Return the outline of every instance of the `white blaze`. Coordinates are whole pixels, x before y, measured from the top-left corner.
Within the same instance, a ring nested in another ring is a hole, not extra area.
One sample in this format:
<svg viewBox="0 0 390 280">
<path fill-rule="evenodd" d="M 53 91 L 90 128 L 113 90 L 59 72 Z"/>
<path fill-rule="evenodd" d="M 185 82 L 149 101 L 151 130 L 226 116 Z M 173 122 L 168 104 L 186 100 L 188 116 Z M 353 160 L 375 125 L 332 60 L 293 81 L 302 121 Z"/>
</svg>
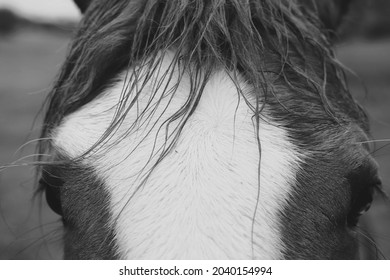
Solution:
<svg viewBox="0 0 390 280">
<path fill-rule="evenodd" d="M 85 160 L 86 164 L 94 167 L 111 195 L 111 213 L 113 221 L 117 218 L 115 229 L 121 257 L 127 259 L 248 259 L 252 258 L 251 230 L 259 185 L 258 178 L 259 151 L 252 118 L 253 114 L 241 96 L 239 101 L 237 89 L 226 73 L 222 70 L 213 75 L 205 88 L 199 105 L 184 127 L 174 148 L 155 168 L 146 181 L 142 183 L 159 157 L 166 139 L 166 120 L 176 112 L 185 102 L 189 93 L 188 77 L 184 77 L 171 101 L 172 93 L 161 99 L 167 80 L 152 99 L 150 94 L 155 91 L 152 81 L 145 87 L 137 102 L 114 135 L 99 149 Z M 271 120 L 264 109 L 259 131 L 261 149 L 260 197 L 254 230 L 254 257 L 262 259 L 277 259 L 282 257 L 283 246 L 281 239 L 279 212 L 284 206 L 295 182 L 295 177 L 299 164 L 298 150 L 288 139 L 286 131 Z M 116 106 L 120 99 L 124 80 L 74 113 L 66 117 L 54 134 L 55 145 L 72 157 L 80 155 L 98 141 L 112 121 Z M 161 68 L 154 78 L 159 79 L 168 69 L 170 57 L 166 56 Z M 145 116 L 135 123 L 137 116 L 147 107 Z M 179 125 L 174 121 L 169 128 L 170 133 Z M 250 89 L 249 85 L 241 82 L 242 89 Z"/>
</svg>

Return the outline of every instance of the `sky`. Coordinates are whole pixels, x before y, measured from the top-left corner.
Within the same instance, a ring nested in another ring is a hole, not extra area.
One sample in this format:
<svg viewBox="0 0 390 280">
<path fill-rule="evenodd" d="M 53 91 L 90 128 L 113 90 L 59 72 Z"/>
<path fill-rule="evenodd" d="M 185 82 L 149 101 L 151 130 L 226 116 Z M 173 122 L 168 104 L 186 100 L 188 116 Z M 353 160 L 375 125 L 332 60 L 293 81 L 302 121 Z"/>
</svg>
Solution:
<svg viewBox="0 0 390 280">
<path fill-rule="evenodd" d="M 11 9 L 21 15 L 28 17 L 46 19 L 46 20 L 61 19 L 74 20 L 80 18 L 80 13 L 75 5 L 72 0 L 0 0 L 0 8 L 6 7 Z"/>
</svg>

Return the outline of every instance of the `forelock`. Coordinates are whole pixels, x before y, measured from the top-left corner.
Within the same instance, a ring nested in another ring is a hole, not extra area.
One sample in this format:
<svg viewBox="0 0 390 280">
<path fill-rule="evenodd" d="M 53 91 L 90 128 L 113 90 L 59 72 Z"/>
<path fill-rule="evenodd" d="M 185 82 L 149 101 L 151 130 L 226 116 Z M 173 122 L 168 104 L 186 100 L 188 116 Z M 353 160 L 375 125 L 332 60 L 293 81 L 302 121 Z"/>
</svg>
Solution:
<svg viewBox="0 0 390 280">
<path fill-rule="evenodd" d="M 224 67 L 233 73 L 232 80 L 240 73 L 253 86 L 256 100 L 284 100 L 280 103 L 290 114 L 303 114 L 293 101 L 301 99 L 309 103 L 315 103 L 332 119 L 337 121 L 350 114 L 358 121 L 363 115 L 347 91 L 342 69 L 335 58 L 329 40 L 322 31 L 319 19 L 315 13 L 303 12 L 298 1 L 266 0 L 261 1 L 247 0 L 228 0 L 188 1 L 184 0 L 164 1 L 153 0 L 139 1 L 109 0 L 111 1 L 94 1 L 88 9 L 81 23 L 57 82 L 48 98 L 48 109 L 42 136 L 47 136 L 54 127 L 66 116 L 92 100 L 114 81 L 118 74 L 131 66 L 144 65 L 152 75 L 158 68 L 160 54 L 173 48 L 176 52 L 173 63 L 181 62 L 184 70 L 191 68 L 198 78 L 203 76 L 204 82 L 194 81 L 194 100 L 200 97 L 200 87 L 207 82 L 208 76 L 216 67 Z M 132 83 L 136 82 L 138 73 L 130 73 Z M 286 91 L 291 93 L 288 98 L 283 95 Z M 251 108 L 255 113 L 262 108 Z"/>
</svg>

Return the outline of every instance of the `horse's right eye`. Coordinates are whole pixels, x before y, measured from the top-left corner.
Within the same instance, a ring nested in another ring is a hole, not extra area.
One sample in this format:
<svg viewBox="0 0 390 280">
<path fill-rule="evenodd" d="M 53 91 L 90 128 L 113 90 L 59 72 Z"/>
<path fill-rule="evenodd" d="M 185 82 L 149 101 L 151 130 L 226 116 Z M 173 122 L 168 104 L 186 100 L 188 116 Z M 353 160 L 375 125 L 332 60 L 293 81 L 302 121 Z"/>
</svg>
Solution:
<svg viewBox="0 0 390 280">
<path fill-rule="evenodd" d="M 58 176 L 54 170 L 51 170 L 43 169 L 40 181 L 39 182 L 40 188 L 41 188 L 45 189 L 46 199 L 50 208 L 55 212 L 60 215 L 62 215 L 62 211 L 60 195 L 60 189 L 63 185 L 64 183 L 60 176 Z"/>
</svg>

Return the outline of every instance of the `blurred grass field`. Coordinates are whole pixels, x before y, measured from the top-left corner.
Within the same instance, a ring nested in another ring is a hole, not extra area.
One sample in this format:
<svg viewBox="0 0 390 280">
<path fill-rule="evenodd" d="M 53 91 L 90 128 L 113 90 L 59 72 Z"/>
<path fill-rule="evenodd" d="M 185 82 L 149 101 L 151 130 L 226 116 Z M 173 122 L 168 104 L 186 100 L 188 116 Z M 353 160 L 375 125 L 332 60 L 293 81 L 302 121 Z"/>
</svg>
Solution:
<svg viewBox="0 0 390 280">
<path fill-rule="evenodd" d="M 35 143 L 28 144 L 19 152 L 15 153 L 26 141 L 37 138 L 41 120 L 39 116 L 34 127 L 33 122 L 38 113 L 50 85 L 66 53 L 69 37 L 64 34 L 28 29 L 20 30 L 6 37 L 0 37 L 0 166 L 8 164 L 20 158 L 35 153 Z M 0 172 L 0 259 L 44 259 L 61 258 L 60 242 L 61 236 L 59 217 L 52 213 L 45 204 L 41 209 L 39 200 L 33 200 L 34 167 L 29 166 L 6 169 Z M 340 60 L 357 73 L 368 89 L 368 94 L 365 93 L 364 88 L 358 79 L 351 78 L 350 86 L 356 97 L 367 110 L 372 120 L 372 134 L 374 139 L 390 139 L 390 39 L 373 41 L 350 41 L 339 46 L 338 52 Z M 365 219 L 378 246 L 386 257 L 390 259 L 390 209 L 380 198 L 375 206 L 374 205 Z M 390 142 L 378 142 L 376 146 L 377 150 L 374 154 L 380 165 L 386 191 L 390 194 L 390 147 L 379 148 Z M 31 161 L 31 158 L 18 163 Z"/>
<path fill-rule="evenodd" d="M 64 58 L 69 40 L 68 36 L 35 29 L 21 29 L 5 37 L 0 37 L 0 166 L 10 163 L 24 156 L 35 153 L 35 143 L 25 146 L 19 153 L 14 154 L 26 141 L 37 138 L 39 134 L 39 124 L 42 120 L 38 117 L 36 121 L 37 125 L 33 127 L 34 119 L 38 114 L 48 89 L 60 65 Z M 11 168 L 0 172 L 0 259 L 43 259 L 58 258 L 62 255 L 58 249 L 61 232 L 58 228 L 59 223 L 52 223 L 59 219 L 46 206 L 40 209 L 40 204 L 38 199 L 33 200 L 34 168 L 30 166 Z M 33 161 L 30 158 L 18 163 Z M 46 225 L 41 227 L 37 225 Z"/>
</svg>

